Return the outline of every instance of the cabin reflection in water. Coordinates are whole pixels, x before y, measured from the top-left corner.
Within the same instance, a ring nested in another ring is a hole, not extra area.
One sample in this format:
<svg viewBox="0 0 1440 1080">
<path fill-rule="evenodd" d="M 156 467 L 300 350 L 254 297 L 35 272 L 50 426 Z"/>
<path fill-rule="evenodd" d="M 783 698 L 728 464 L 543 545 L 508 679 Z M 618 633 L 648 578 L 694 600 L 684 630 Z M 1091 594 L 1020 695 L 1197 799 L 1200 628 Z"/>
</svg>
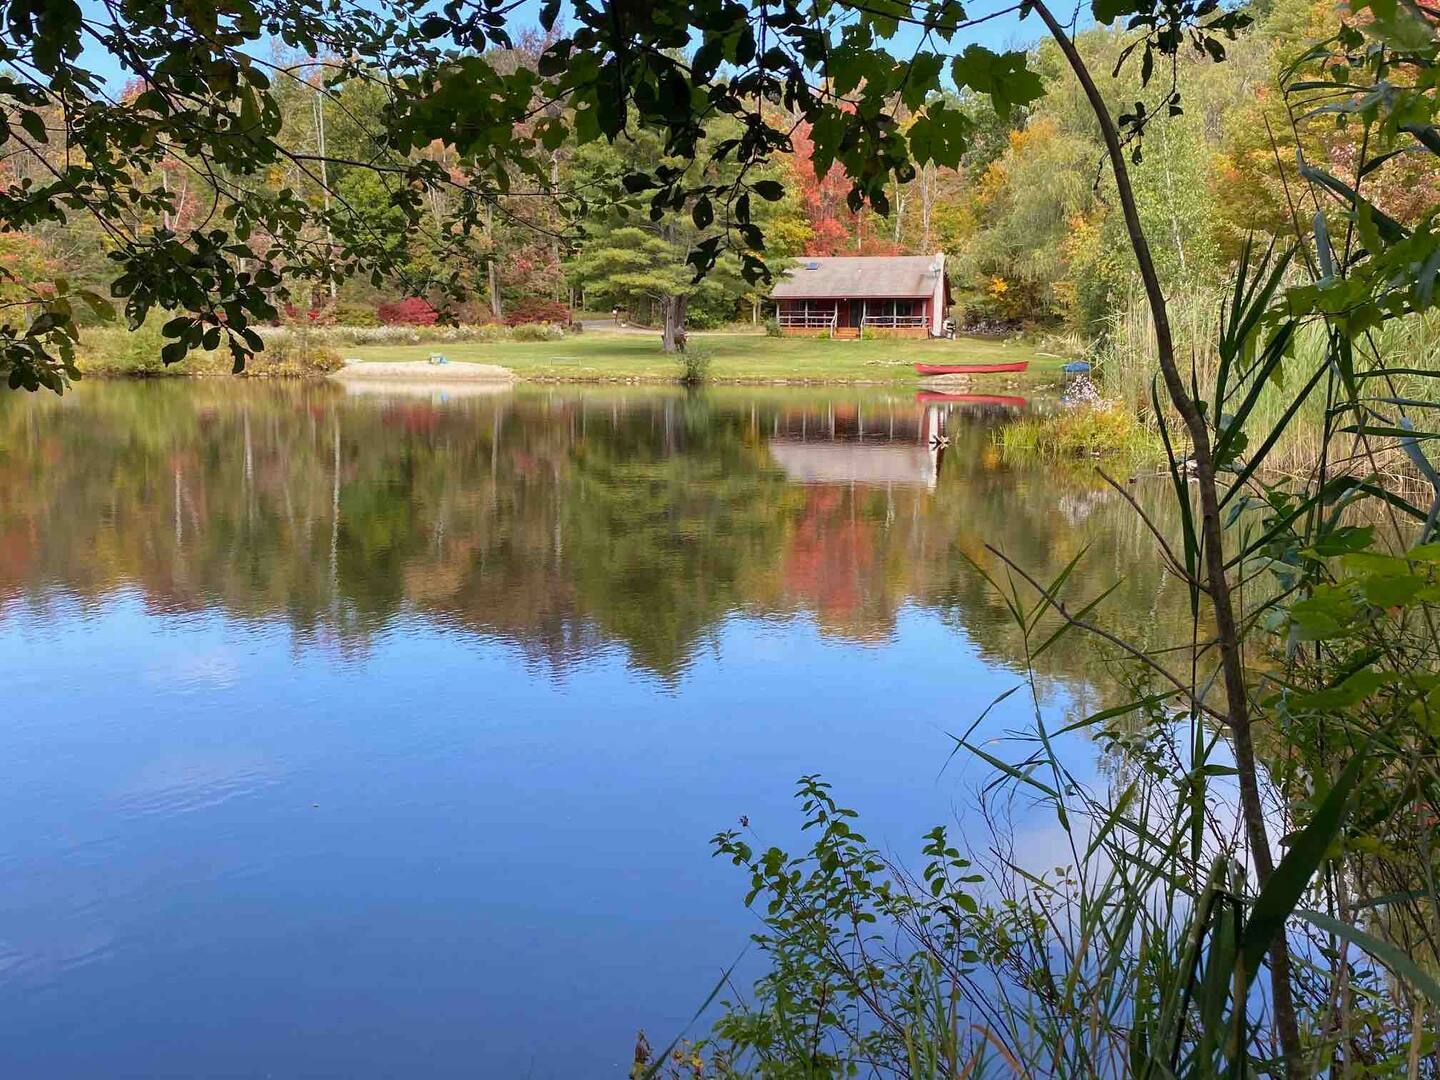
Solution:
<svg viewBox="0 0 1440 1080">
<path fill-rule="evenodd" d="M 782 410 L 775 414 L 767 449 L 790 481 L 803 484 L 842 483 L 883 486 L 908 484 L 934 490 L 950 439 L 946 428 L 960 415 L 967 419 L 992 419 L 1026 405 L 1025 398 L 957 394 L 937 395 L 922 393 L 916 396 L 921 408 L 870 407 L 832 405 L 823 410 Z"/>
</svg>

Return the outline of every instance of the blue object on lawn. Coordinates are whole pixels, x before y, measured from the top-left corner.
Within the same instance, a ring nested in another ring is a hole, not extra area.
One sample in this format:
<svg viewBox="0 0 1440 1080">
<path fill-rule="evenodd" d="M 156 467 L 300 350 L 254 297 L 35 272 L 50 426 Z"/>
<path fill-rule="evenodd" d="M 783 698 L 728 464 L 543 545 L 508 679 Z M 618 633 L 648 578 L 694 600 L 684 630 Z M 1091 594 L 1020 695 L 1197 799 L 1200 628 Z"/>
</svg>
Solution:
<svg viewBox="0 0 1440 1080">
<path fill-rule="evenodd" d="M 1071 374 L 1079 374 L 1088 373 L 1091 369 L 1091 365 L 1088 361 L 1080 360 L 1065 363 L 1062 369 L 1064 373 Z"/>
</svg>

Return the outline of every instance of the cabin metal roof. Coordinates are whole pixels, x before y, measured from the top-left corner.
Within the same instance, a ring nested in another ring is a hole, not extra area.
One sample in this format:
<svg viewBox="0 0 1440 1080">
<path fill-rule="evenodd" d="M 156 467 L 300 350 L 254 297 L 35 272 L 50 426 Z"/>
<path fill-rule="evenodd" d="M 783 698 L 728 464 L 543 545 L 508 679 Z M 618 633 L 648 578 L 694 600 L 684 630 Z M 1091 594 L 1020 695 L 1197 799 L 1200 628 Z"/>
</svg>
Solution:
<svg viewBox="0 0 1440 1080">
<path fill-rule="evenodd" d="M 771 298 L 779 299 L 915 298 L 934 295 L 938 277 L 943 275 L 943 255 L 912 256 L 800 257 L 772 289 Z"/>
<path fill-rule="evenodd" d="M 772 458 L 794 483 L 854 483 L 872 485 L 922 485 L 933 488 L 936 482 L 937 457 L 934 446 L 815 443 L 802 443 L 789 438 L 769 440 L 768 447 Z"/>
</svg>

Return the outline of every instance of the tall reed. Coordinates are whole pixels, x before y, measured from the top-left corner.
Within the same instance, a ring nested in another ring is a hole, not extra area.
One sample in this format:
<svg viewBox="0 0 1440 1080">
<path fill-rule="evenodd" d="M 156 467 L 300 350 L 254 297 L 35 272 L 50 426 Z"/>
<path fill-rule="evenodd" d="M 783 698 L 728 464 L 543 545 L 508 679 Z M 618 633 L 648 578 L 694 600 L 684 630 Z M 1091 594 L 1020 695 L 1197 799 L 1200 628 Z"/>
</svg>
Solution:
<svg viewBox="0 0 1440 1080">
<path fill-rule="evenodd" d="M 1097 380 L 1106 399 L 1123 403 L 1137 414 L 1154 422 L 1152 384 L 1156 374 L 1154 325 L 1143 295 L 1137 291 L 1113 314 L 1093 353 Z M 1440 373 L 1440 313 L 1434 312 L 1390 320 L 1356 340 L 1357 365 Z M 1192 361 L 1203 399 L 1211 397 L 1219 364 L 1219 312 L 1225 297 L 1224 290 L 1198 288 L 1175 294 L 1169 302 L 1170 316 L 1180 354 Z M 1329 338 L 1324 322 L 1315 319 L 1302 324 L 1279 375 L 1261 391 L 1249 421 L 1252 430 L 1262 435 L 1277 428 L 1294 397 L 1295 381 L 1286 374 L 1308 372 L 1324 360 Z M 1269 469 L 1302 474 L 1316 465 L 1324 446 L 1326 400 L 1323 386 L 1317 386 L 1290 420 L 1270 454 Z M 1434 379 L 1416 375 L 1395 375 L 1376 397 L 1429 400 L 1434 394 Z"/>
</svg>

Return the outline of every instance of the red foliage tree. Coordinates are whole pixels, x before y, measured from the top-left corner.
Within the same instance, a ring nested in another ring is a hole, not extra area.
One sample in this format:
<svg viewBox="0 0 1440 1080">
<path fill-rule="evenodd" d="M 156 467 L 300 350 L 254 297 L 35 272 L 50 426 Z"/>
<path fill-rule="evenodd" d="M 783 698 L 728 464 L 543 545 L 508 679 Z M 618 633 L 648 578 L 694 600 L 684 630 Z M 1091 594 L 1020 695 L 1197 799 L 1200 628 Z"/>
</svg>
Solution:
<svg viewBox="0 0 1440 1080">
<path fill-rule="evenodd" d="M 812 230 L 812 237 L 806 246 L 806 255 L 830 255 L 854 251 L 857 217 L 849 210 L 845 200 L 851 184 L 840 167 L 832 166 L 823 177 L 816 177 L 813 159 L 814 147 L 809 124 L 800 124 L 792 135 L 793 153 L 788 160 L 792 172 L 793 184 Z"/>
<path fill-rule="evenodd" d="M 428 301 L 418 297 L 408 297 L 396 302 L 379 304 L 377 314 L 382 323 L 389 325 L 399 324 L 412 325 L 432 325 L 438 320 L 438 312 Z"/>
</svg>

